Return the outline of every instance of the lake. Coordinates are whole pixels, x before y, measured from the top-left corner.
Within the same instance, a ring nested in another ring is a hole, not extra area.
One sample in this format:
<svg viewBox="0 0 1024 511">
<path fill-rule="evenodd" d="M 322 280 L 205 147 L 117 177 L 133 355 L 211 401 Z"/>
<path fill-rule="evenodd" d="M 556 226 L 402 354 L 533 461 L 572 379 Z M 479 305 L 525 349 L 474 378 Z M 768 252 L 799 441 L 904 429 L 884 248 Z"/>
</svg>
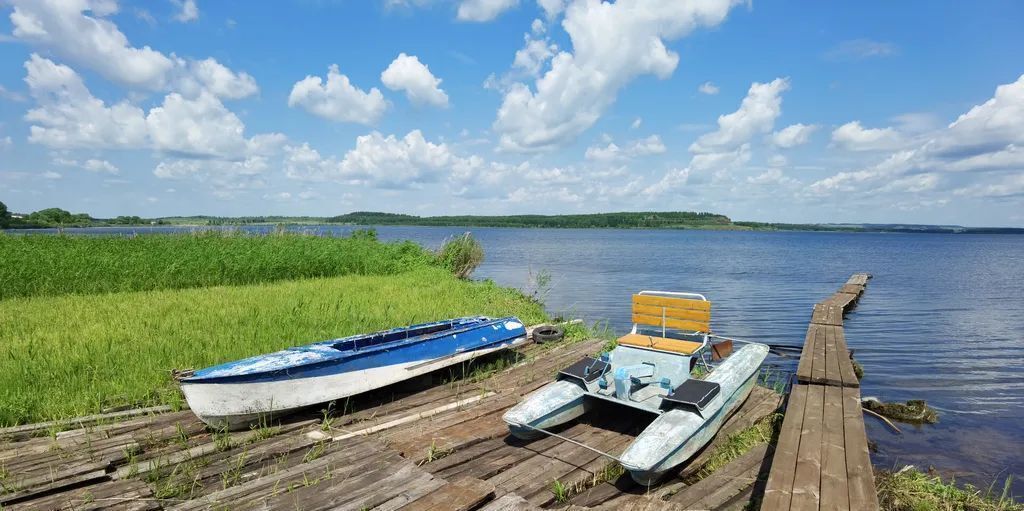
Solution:
<svg viewBox="0 0 1024 511">
<path fill-rule="evenodd" d="M 381 240 L 410 239 L 435 248 L 448 237 L 470 230 L 482 242 L 487 257 L 475 276 L 540 294 L 551 312 L 592 321 L 604 320 L 618 334 L 630 328 L 630 294 L 642 289 L 696 291 L 713 301 L 712 327 L 721 335 L 801 347 L 813 304 L 831 295 L 852 273 L 864 271 L 874 275 L 858 307 L 848 315 L 845 325 L 847 342 L 866 371 L 861 393 L 887 400 L 924 399 L 940 413 L 939 424 L 917 427 L 900 424 L 903 434 L 898 436 L 874 418 L 865 417 L 869 438 L 879 445 L 872 457 L 875 466 L 893 469 L 911 463 L 923 469 L 933 466 L 942 472 L 984 487 L 1007 475 L 1024 476 L 1024 236 L 994 235 L 902 234 L 640 230 L 582 230 L 483 228 L 376 227 Z M 97 228 L 65 231 L 89 233 L 164 232 L 183 228 Z M 769 357 L 769 365 L 793 373 L 797 358 Z M 352 227 L 326 226 L 298 228 L 323 233 L 345 233 Z M 531 278 L 543 272 L 551 276 L 548 286 L 538 289 Z M 263 226 L 246 229 L 265 232 L 273 228 Z"/>
</svg>

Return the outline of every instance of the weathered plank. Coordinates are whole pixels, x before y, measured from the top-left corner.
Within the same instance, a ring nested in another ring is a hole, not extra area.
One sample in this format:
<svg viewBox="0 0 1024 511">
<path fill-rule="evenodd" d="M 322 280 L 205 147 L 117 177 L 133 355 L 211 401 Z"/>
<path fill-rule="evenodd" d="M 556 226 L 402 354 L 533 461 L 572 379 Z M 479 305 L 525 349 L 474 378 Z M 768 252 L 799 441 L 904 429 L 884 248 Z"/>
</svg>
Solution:
<svg viewBox="0 0 1024 511">
<path fill-rule="evenodd" d="M 669 500 L 674 503 L 691 509 L 714 509 L 724 504 L 750 486 L 754 484 L 762 470 L 765 460 L 770 454 L 767 444 L 761 444 L 722 467 L 709 476 L 672 496 Z"/>
<path fill-rule="evenodd" d="M 862 412 L 859 389 L 853 388 L 842 388 L 842 394 L 844 435 L 847 473 L 851 509 L 871 511 L 879 508 L 874 482 Z"/>
<path fill-rule="evenodd" d="M 818 385 L 807 385 L 807 401 L 800 436 L 800 443 L 797 456 L 790 509 L 799 511 L 808 510 L 815 510 L 819 509 L 821 474 L 821 448 L 824 392 L 825 387 Z"/>
<path fill-rule="evenodd" d="M 477 511 L 540 511 L 540 508 L 527 502 L 525 499 L 516 495 L 511 494 L 500 497 L 482 507 Z"/>
<path fill-rule="evenodd" d="M 765 510 L 782 510 L 790 508 L 795 474 L 808 395 L 808 385 L 794 384 L 791 390 L 782 427 L 773 457 L 770 474 L 766 488 L 762 506 Z"/>
<path fill-rule="evenodd" d="M 492 498 L 495 492 L 494 486 L 490 483 L 473 478 L 462 478 L 451 482 L 399 509 L 409 511 L 427 511 L 435 509 L 446 509 L 452 511 L 467 511 L 474 508 Z"/>
<path fill-rule="evenodd" d="M 821 499 L 820 509 L 830 511 L 845 511 L 850 510 L 846 461 L 842 389 L 841 387 L 828 386 L 824 388 L 824 407 L 823 418 L 821 478 Z"/>
<path fill-rule="evenodd" d="M 859 387 L 860 383 L 855 372 L 852 359 L 846 342 L 843 328 L 835 328 L 835 337 L 838 357 L 841 357 L 840 368 L 843 384 L 848 387 Z"/>
</svg>

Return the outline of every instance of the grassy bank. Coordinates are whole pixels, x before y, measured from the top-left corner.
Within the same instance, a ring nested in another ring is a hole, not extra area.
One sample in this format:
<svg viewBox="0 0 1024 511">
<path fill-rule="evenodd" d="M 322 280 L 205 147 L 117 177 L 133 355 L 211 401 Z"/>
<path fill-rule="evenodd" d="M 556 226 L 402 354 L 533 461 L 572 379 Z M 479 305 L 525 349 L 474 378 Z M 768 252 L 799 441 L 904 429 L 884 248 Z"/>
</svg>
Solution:
<svg viewBox="0 0 1024 511">
<path fill-rule="evenodd" d="M 293 234 L 260 236 L 218 232 L 191 234 L 132 236 L 0 235 L 0 300 L 22 296 L 81 294 L 250 284 L 292 279 L 349 275 L 388 275 L 436 264 L 433 255 L 413 242 L 381 243 L 364 231 L 350 237 L 321 237 Z"/>
<path fill-rule="evenodd" d="M 0 424 L 6 425 L 93 413 L 111 405 L 171 402 L 181 399 L 169 376 L 171 368 L 196 368 L 295 345 L 379 329 L 461 315 L 517 315 L 529 324 L 544 320 L 543 309 L 514 290 L 501 288 L 492 284 L 459 280 L 445 269 L 422 266 L 398 275 L 356 275 L 244 286 L 115 293 L 97 295 L 17 298 L 4 301 L 0 322 Z"/>
<path fill-rule="evenodd" d="M 875 474 L 876 483 L 881 509 L 888 511 L 949 511 L 960 510 L 983 511 L 1024 511 L 1024 505 L 1015 501 L 1010 490 L 1013 478 L 1007 477 L 1000 484 L 994 483 L 990 488 L 982 490 L 968 484 L 959 485 L 954 481 L 944 481 L 939 477 L 922 472 L 912 467 L 897 471 L 880 471 Z"/>
</svg>

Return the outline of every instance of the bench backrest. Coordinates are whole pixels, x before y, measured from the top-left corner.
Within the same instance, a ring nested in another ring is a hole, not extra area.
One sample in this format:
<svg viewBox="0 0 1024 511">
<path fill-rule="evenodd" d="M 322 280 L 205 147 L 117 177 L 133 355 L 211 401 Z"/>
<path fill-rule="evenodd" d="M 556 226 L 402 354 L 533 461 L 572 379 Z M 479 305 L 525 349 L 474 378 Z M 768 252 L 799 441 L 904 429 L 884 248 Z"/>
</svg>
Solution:
<svg viewBox="0 0 1024 511">
<path fill-rule="evenodd" d="M 705 333 L 710 333 L 711 301 L 663 296 L 634 294 L 632 300 L 632 323 L 689 331 Z"/>
</svg>

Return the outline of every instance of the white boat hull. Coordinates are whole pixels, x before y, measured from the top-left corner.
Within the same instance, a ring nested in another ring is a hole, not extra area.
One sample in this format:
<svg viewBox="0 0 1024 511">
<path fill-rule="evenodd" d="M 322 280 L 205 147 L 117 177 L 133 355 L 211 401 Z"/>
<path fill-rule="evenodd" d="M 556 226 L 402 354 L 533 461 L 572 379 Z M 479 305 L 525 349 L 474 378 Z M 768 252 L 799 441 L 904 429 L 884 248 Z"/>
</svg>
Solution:
<svg viewBox="0 0 1024 511">
<path fill-rule="evenodd" d="M 192 411 L 205 423 L 216 428 L 241 429 L 276 416 L 284 415 L 298 409 L 347 397 L 406 380 L 478 357 L 525 343 L 525 338 L 520 338 L 507 345 L 462 353 L 431 361 L 423 360 L 328 375 L 260 382 L 226 383 L 182 383 L 181 388 Z"/>
</svg>

